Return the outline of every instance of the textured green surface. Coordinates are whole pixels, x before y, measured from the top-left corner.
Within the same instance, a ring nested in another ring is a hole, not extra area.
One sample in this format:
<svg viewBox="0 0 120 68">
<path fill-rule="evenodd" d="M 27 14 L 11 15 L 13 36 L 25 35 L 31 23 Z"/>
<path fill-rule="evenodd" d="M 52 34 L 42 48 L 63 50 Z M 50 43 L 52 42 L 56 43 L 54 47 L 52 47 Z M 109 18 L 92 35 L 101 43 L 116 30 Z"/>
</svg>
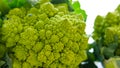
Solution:
<svg viewBox="0 0 120 68">
<path fill-rule="evenodd" d="M 95 29 L 93 33 L 93 37 L 96 42 L 99 43 L 97 42 L 102 41 L 100 44 L 99 42 L 100 46 L 99 47 L 103 56 L 105 57 L 103 58 L 109 59 L 111 57 L 116 56 L 120 56 L 119 52 L 120 46 L 119 45 L 120 39 L 119 41 L 120 37 L 120 13 L 118 8 L 120 7 L 119 5 L 114 12 L 109 12 L 106 16 L 102 17 L 104 16 L 97 16 L 94 24 L 94 29 Z"/>
<path fill-rule="evenodd" d="M 83 16 L 81 14 L 77 14 L 69 11 L 67 3 L 57 4 L 59 5 L 53 4 L 47 0 L 42 0 L 36 5 L 39 5 L 39 7 L 32 7 L 28 9 L 24 8 L 25 7 L 11 9 L 5 17 L 5 18 L 3 21 L 4 25 L 3 23 L 1 31 L 2 37 L 2 44 L 4 44 L 9 50 L 8 56 L 12 59 L 12 64 L 13 68 L 19 68 L 24 67 L 31 68 L 35 67 L 54 68 L 74 68 L 78 67 L 80 63 L 86 59 L 87 59 L 86 50 L 88 46 L 87 44 L 88 40 L 88 38 L 85 33 L 85 24 Z M 10 3 L 15 5 L 10 5 L 12 6 L 16 5 L 17 6 L 19 7 L 19 4 L 13 4 L 15 3 L 14 1 Z M 21 3 L 21 1 L 17 1 L 20 3 Z"/>
</svg>

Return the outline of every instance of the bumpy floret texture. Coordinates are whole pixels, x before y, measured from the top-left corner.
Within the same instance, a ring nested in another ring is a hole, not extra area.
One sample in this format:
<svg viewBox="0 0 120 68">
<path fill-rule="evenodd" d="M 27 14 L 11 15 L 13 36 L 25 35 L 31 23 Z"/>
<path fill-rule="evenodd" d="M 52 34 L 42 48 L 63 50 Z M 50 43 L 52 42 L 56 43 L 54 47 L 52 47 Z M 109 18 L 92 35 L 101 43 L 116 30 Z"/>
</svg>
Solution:
<svg viewBox="0 0 120 68">
<path fill-rule="evenodd" d="M 4 20 L 4 23 L 2 27 L 2 40 L 6 46 L 6 47 L 10 49 L 10 53 L 9 54 L 13 61 L 13 68 L 39 68 L 37 67 L 44 68 L 76 68 L 81 62 L 87 58 L 86 53 L 88 37 L 86 35 L 84 31 L 85 27 L 85 24 L 83 19 L 81 15 L 79 14 L 74 14 L 68 11 L 61 11 L 60 7 L 66 9 L 67 9 L 67 7 L 62 5 L 63 6 L 59 5 L 56 7 L 48 1 L 41 4 L 40 2 L 40 7 L 38 8 L 33 7 L 28 10 L 27 10 L 24 8 L 16 8 L 10 11 L 8 15 L 6 17 L 8 18 Z"/>
<path fill-rule="evenodd" d="M 103 53 L 105 56 L 105 57 L 109 58 L 113 56 L 120 56 L 119 50 L 120 52 L 120 45 L 119 47 L 120 43 L 119 45 L 120 41 L 120 10 L 119 12 L 120 4 L 115 10 L 114 12 L 110 12 L 105 16 L 100 16 L 100 15 L 96 17 L 96 19 L 94 25 L 94 29 L 95 29 L 93 33 L 93 37 L 97 42 L 102 41 L 102 44 L 101 49 Z"/>
</svg>

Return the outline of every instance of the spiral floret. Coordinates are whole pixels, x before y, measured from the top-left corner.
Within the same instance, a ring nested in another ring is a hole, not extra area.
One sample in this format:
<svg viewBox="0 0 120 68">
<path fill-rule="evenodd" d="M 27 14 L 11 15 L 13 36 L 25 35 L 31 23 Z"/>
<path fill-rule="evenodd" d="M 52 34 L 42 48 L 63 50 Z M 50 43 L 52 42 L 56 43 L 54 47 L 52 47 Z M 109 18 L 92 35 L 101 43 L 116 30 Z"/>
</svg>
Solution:
<svg viewBox="0 0 120 68">
<path fill-rule="evenodd" d="M 23 8 L 16 8 L 10 11 L 8 15 L 6 20 L 4 20 L 4 23 L 2 29 L 2 42 L 3 40 L 7 48 L 10 48 L 10 57 L 12 58 L 13 62 L 13 68 L 32 68 L 36 67 L 36 68 L 40 67 L 47 68 L 74 68 L 78 67 L 79 64 L 86 59 L 87 59 L 86 51 L 87 47 L 88 38 L 85 33 L 85 24 L 80 14 L 75 14 L 68 11 L 70 13 L 66 13 L 63 11 L 59 11 L 59 9 L 49 2 L 45 2 L 39 5 L 41 6 L 38 8 L 32 7 L 31 9 L 27 10 L 26 10 Z M 20 11 L 20 13 L 18 12 L 15 11 Z M 59 7 L 61 7 L 60 4 Z"/>
</svg>

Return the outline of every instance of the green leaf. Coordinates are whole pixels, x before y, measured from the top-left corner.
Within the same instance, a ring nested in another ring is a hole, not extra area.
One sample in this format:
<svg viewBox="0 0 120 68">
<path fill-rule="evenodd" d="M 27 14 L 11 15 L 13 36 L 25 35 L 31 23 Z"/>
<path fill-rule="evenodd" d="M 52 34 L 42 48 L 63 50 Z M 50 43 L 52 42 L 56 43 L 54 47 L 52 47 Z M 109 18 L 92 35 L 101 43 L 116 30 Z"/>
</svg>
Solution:
<svg viewBox="0 0 120 68">
<path fill-rule="evenodd" d="M 0 10 L 2 14 L 3 15 L 7 13 L 10 9 L 9 5 L 8 4 L 5 0 L 0 0 Z"/>
<path fill-rule="evenodd" d="M 0 10 L 2 14 L 2 16 L 3 16 L 8 13 L 10 9 L 17 8 L 24 7 L 28 8 L 31 7 L 32 4 L 30 0 L 0 0 Z"/>
<path fill-rule="evenodd" d="M 84 19 L 85 19 L 86 22 L 87 15 L 85 11 L 86 10 L 81 9 L 79 1 L 75 1 L 75 3 L 74 1 L 72 5 L 74 9 L 74 12 L 78 14 L 82 14 Z"/>
<path fill-rule="evenodd" d="M 74 3 L 72 4 L 74 8 L 80 8 L 80 3 L 78 1 L 74 1 L 76 2 L 72 2 Z"/>
<path fill-rule="evenodd" d="M 26 0 L 5 0 L 5 1 L 10 7 L 11 8 L 20 7 L 25 5 L 28 1 Z"/>
<path fill-rule="evenodd" d="M 6 53 L 4 59 L 5 57 L 6 65 L 9 67 L 7 68 L 12 68 L 12 60 L 9 56 L 8 53 Z"/>
<path fill-rule="evenodd" d="M 0 17 L 0 27 L 2 27 L 2 19 Z"/>
<path fill-rule="evenodd" d="M 5 46 L 0 44 L 0 58 L 2 58 L 5 54 L 6 49 Z"/>
<path fill-rule="evenodd" d="M 9 0 L 4 0 L 4 2 L 8 4 L 10 8 L 14 8 L 12 7 L 16 6 L 18 0 L 13 0 L 7 1 Z"/>
<path fill-rule="evenodd" d="M 2 67 L 5 63 L 5 61 L 0 60 L 0 68 L 2 68 Z"/>
<path fill-rule="evenodd" d="M 65 3 L 66 3 L 70 0 L 51 0 L 52 3 L 54 4 Z"/>
</svg>

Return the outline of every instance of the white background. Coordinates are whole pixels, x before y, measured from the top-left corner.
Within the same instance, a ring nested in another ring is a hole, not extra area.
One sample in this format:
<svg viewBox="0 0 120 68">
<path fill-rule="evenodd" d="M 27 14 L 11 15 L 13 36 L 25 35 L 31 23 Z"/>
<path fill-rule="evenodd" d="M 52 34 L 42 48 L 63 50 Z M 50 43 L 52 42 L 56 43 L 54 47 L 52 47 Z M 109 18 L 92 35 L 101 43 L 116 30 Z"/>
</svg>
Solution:
<svg viewBox="0 0 120 68">
<path fill-rule="evenodd" d="M 111 12 L 115 10 L 115 7 L 116 9 L 119 4 L 120 4 L 120 0 L 79 0 L 80 4 L 81 4 L 81 8 L 85 10 L 88 16 L 87 17 L 86 26 L 86 30 L 85 30 L 88 35 L 91 35 L 93 31 L 93 29 L 94 21 L 97 15 L 101 15 L 104 16 L 109 12 Z M 97 64 L 98 68 L 103 68 L 101 65 L 101 63 L 97 62 L 94 63 Z M 89 43 L 92 43 L 93 41 L 91 37 L 89 40 Z"/>
</svg>

